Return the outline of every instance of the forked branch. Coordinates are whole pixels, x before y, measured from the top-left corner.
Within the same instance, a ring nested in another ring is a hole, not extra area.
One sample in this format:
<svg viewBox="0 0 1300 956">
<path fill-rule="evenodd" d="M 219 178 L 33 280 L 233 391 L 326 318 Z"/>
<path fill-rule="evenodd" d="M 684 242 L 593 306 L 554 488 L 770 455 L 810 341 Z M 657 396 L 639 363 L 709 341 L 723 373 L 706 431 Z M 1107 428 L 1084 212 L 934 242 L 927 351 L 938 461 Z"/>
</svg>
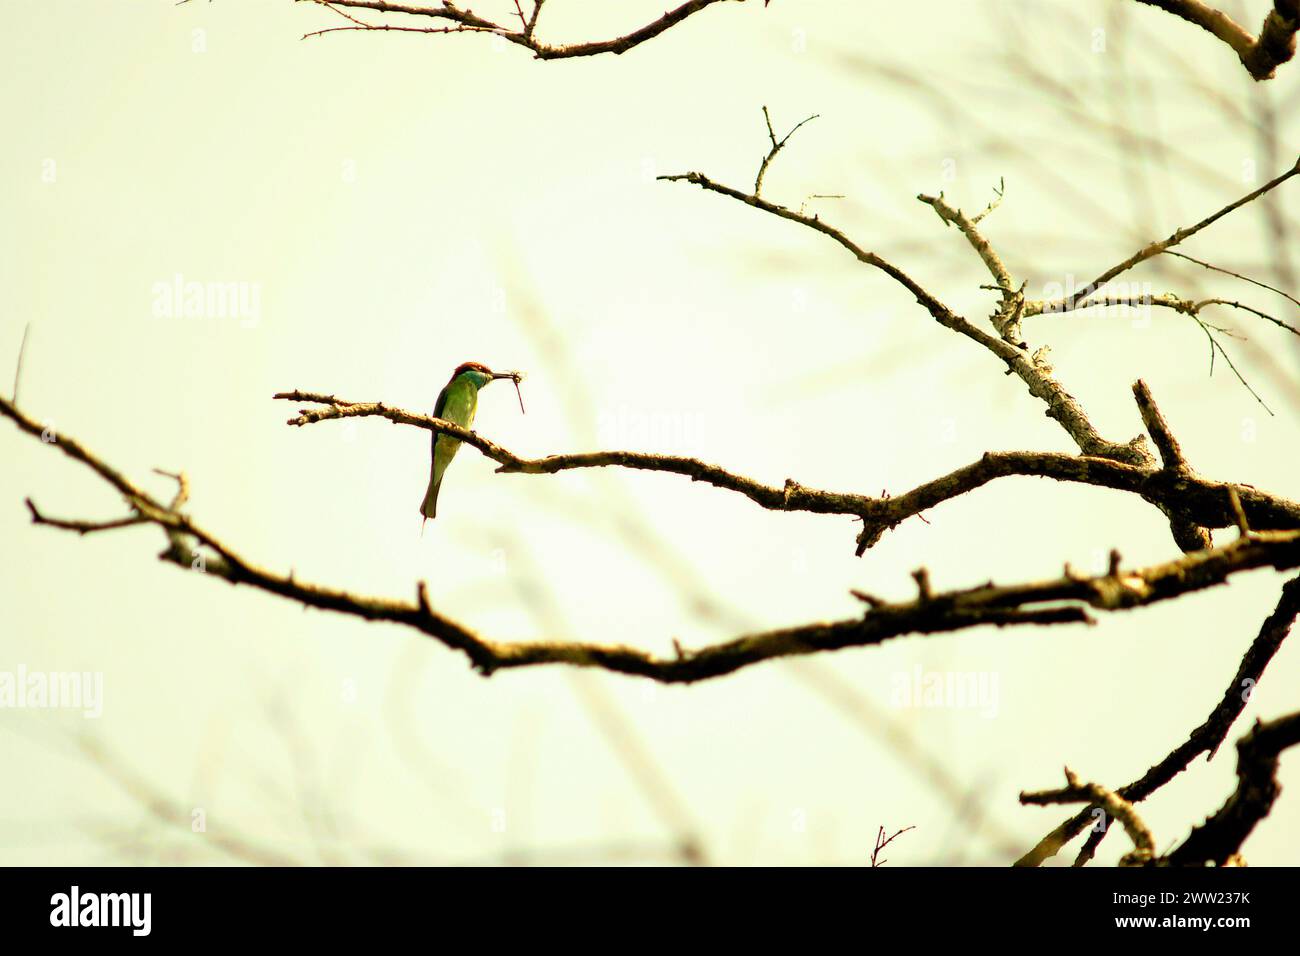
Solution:
<svg viewBox="0 0 1300 956">
<path fill-rule="evenodd" d="M 1290 633 L 1300 612 L 1300 578 L 1294 578 L 1283 586 L 1277 605 L 1264 621 L 1259 632 L 1242 658 L 1236 673 L 1227 684 L 1220 699 L 1200 725 L 1180 744 L 1138 778 L 1115 792 L 1131 804 L 1143 801 L 1183 772 L 1201 753 L 1212 759 L 1225 739 L 1232 725 L 1244 711 L 1258 682 Z M 1092 824 L 1091 808 L 1087 808 L 1054 829 L 1017 862 L 1017 866 L 1038 866 L 1052 856 Z M 1093 829 L 1074 862 L 1077 867 L 1091 860 L 1108 831 L 1104 828 Z"/>
<path fill-rule="evenodd" d="M 1200 0 L 1137 0 L 1144 4 L 1162 9 L 1207 31 L 1231 48 L 1255 80 L 1272 79 L 1278 66 L 1292 59 L 1295 53 L 1297 32 L 1300 28 L 1300 0 L 1274 0 L 1257 37 L 1220 10 Z"/>
<path fill-rule="evenodd" d="M 524 458 L 470 430 L 445 421 L 376 402 L 351 402 L 328 394 L 294 390 L 276 394 L 274 398 L 316 406 L 303 408 L 287 424 L 297 426 L 354 417 L 381 417 L 388 421 L 453 435 L 499 464 L 498 472 L 537 475 L 594 467 L 614 467 L 681 475 L 721 489 L 739 493 L 765 509 L 854 516 L 864 523 L 858 542 L 858 553 L 877 543 L 887 530 L 936 506 L 998 479 L 1015 476 L 1033 476 L 1136 494 L 1164 512 L 1210 528 L 1233 527 L 1237 522 L 1229 491 L 1236 495 L 1253 529 L 1268 530 L 1300 528 L 1300 504 L 1245 485 L 1230 485 L 1204 479 L 1185 469 L 1175 471 L 1127 464 L 1110 459 L 1049 452 L 1010 451 L 985 453 L 979 460 L 897 495 L 879 497 L 809 488 L 789 478 L 783 486 L 767 485 L 695 458 L 630 451 L 599 451 Z M 1172 437 L 1162 432 L 1161 442 Z"/>
<path fill-rule="evenodd" d="M 135 516 L 162 529 L 169 542 L 160 559 L 236 584 L 243 584 L 311 607 L 408 626 L 463 654 L 483 675 L 507 668 L 555 664 L 598 668 L 668 683 L 694 682 L 720 676 L 766 660 L 877 644 L 900 635 L 945 633 L 988 624 L 1000 626 L 1091 622 L 1090 610 L 1115 611 L 1155 604 L 1225 582 L 1232 575 L 1262 567 L 1289 568 L 1300 565 L 1300 530 L 1252 532 L 1223 547 L 1186 555 L 1174 562 L 1126 571 L 1115 553 L 1105 574 L 1080 575 L 1068 569 L 1060 578 L 1009 586 L 985 585 L 945 592 L 934 591 L 924 570 L 917 571 L 918 593 L 914 599 L 894 602 L 856 591 L 867 608 L 861 616 L 754 633 L 697 649 L 684 649 L 678 642 L 672 655 L 657 655 L 631 646 L 561 640 L 513 642 L 488 639 L 433 608 L 423 582 L 416 584 L 414 602 L 370 596 L 300 581 L 293 575 L 271 571 L 246 558 L 180 510 L 180 493 L 169 506 L 132 482 L 70 436 L 55 433 L 2 398 L 0 412 L 35 438 L 51 433 L 53 440 L 42 442 L 89 467 L 122 495 Z M 91 533 L 78 522 L 42 518 L 41 523 Z"/>
<path fill-rule="evenodd" d="M 309 0 L 344 16 L 347 25 L 319 29 L 305 34 L 304 38 L 342 32 L 395 32 L 440 35 L 463 33 L 490 34 L 529 51 L 538 59 L 546 60 L 593 56 L 606 53 L 621 54 L 659 36 L 688 18 L 715 4 L 742 0 L 690 0 L 666 12 L 660 17 L 626 34 L 603 40 L 564 44 L 547 43 L 536 36 L 536 30 L 545 0 L 531 0 L 531 9 L 526 12 L 518 2 L 514 4 L 514 16 L 519 22 L 517 29 L 509 22 L 495 21 L 452 2 L 423 5 L 386 2 L 382 0 Z M 399 21 L 372 22 L 346 11 L 362 11 L 383 16 L 397 16 L 407 18 Z"/>
</svg>

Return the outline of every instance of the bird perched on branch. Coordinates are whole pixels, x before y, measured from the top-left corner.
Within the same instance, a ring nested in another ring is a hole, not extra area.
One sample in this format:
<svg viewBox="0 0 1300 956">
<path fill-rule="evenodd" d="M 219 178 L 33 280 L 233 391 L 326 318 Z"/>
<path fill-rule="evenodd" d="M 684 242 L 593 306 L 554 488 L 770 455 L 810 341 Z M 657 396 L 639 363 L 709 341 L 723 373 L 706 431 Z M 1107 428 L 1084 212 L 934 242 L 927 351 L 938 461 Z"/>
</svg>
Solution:
<svg viewBox="0 0 1300 956">
<path fill-rule="evenodd" d="M 457 424 L 467 429 L 471 427 L 476 413 L 478 391 L 494 380 L 507 379 L 514 381 L 517 391 L 522 374 L 518 372 L 495 372 L 478 362 L 467 362 L 458 366 L 446 386 L 439 393 L 432 416 Z M 462 443 L 450 435 L 435 433 L 432 439 L 432 453 L 430 481 L 420 509 L 425 519 L 435 518 L 439 490 L 446 470 Z M 521 412 L 524 407 L 520 396 Z"/>
</svg>

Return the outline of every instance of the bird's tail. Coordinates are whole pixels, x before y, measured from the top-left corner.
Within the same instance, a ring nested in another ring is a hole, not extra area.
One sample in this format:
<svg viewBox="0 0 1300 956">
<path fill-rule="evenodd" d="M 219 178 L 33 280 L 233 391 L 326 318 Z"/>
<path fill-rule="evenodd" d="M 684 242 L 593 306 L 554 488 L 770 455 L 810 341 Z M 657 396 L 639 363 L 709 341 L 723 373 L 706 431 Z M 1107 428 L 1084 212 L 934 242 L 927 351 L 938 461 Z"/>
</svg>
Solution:
<svg viewBox="0 0 1300 956">
<path fill-rule="evenodd" d="M 436 503 L 441 482 L 441 475 L 431 475 L 430 481 L 423 501 L 420 510 L 425 519 L 431 519 L 436 517 Z"/>
</svg>

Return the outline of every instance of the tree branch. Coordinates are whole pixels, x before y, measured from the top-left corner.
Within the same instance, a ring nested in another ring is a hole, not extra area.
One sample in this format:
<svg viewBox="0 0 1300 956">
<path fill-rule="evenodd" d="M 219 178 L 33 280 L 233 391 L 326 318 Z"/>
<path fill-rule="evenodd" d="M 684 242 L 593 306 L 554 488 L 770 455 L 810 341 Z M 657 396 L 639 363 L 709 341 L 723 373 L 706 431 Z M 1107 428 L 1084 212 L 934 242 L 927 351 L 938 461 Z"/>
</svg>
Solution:
<svg viewBox="0 0 1300 956">
<path fill-rule="evenodd" d="M 1243 657 L 1236 673 L 1225 689 L 1220 701 L 1187 739 L 1140 777 L 1116 792 L 1131 803 L 1140 802 L 1168 783 L 1189 766 L 1194 759 L 1204 752 L 1211 759 L 1221 745 L 1232 725 L 1244 710 L 1265 670 L 1290 632 L 1300 612 L 1300 578 L 1294 578 L 1284 585 L 1278 602 Z M 1062 823 L 1017 861 L 1016 866 L 1038 866 L 1057 852 L 1092 823 L 1091 807 Z M 1092 858 L 1106 831 L 1102 829 L 1091 833 L 1075 862 L 1077 867 Z"/>
<path fill-rule="evenodd" d="M 972 220 L 946 202 L 942 193 L 936 197 L 919 194 L 917 199 L 933 208 L 944 223 L 957 226 L 984 263 L 995 281 L 997 290 L 1002 293 L 1002 306 L 993 318 L 993 324 L 1004 340 L 1021 348 L 1025 347 L 1020 338 L 1020 322 L 1025 302 L 1023 284 L 1017 291 L 1008 270 L 992 246 L 977 229 L 977 225 L 1000 201 L 1004 194 L 1004 184 L 995 192 L 995 199 L 984 212 Z"/>
<path fill-rule="evenodd" d="M 770 164 L 776 156 L 785 146 L 790 139 L 801 127 L 817 118 L 817 114 L 811 115 L 798 123 L 787 132 L 785 136 L 778 141 L 772 126 L 768 109 L 765 105 L 762 109 L 771 146 L 769 152 L 764 156 L 757 173 L 754 188 L 754 196 L 760 195 L 764 178 Z"/>
<path fill-rule="evenodd" d="M 1300 2 L 1296 0 L 1274 0 L 1273 7 L 1267 15 L 1257 38 L 1226 14 L 1200 0 L 1138 0 L 1138 2 L 1161 9 L 1206 30 L 1231 48 L 1254 79 L 1265 80 L 1273 77 L 1277 66 L 1290 60 L 1295 55 L 1296 33 L 1300 26 Z"/>
<path fill-rule="evenodd" d="M 1124 572 L 1116 552 L 1107 573 L 1090 577 L 1068 572 L 1058 579 L 1000 587 L 992 584 L 946 592 L 933 592 L 923 568 L 916 573 L 919 595 L 911 601 L 891 602 L 860 594 L 868 608 L 863 616 L 748 634 L 725 642 L 661 657 L 630 646 L 568 641 L 505 642 L 489 640 L 432 608 L 424 582 L 417 583 L 414 603 L 363 595 L 302 581 L 258 566 L 181 512 L 161 504 L 68 435 L 48 444 L 90 468 L 126 497 L 142 518 L 162 528 L 170 543 L 159 558 L 238 584 L 243 584 L 308 606 L 411 627 L 466 655 L 476 669 L 486 675 L 500 669 L 555 664 L 598 668 L 668 683 L 688 683 L 720 676 L 774 658 L 873 645 L 901 635 L 944 633 L 987 624 L 999 626 L 1091 622 L 1090 609 L 1113 611 L 1154 604 L 1225 582 L 1233 574 L 1262 567 L 1289 568 L 1300 565 L 1300 531 L 1256 531 L 1220 548 L 1185 555 L 1178 561 Z M 49 430 L 1 398 L 0 411 L 26 432 L 38 437 Z"/>
<path fill-rule="evenodd" d="M 339 32 L 393 31 L 432 34 L 467 33 L 490 33 L 532 52 L 536 58 L 545 60 L 592 56 L 606 53 L 621 54 L 661 34 L 706 8 L 722 2 L 744 2 L 744 0 L 689 0 L 653 21 L 624 35 L 605 40 L 568 44 L 550 44 L 536 39 L 535 30 L 544 0 L 535 3 L 531 15 L 522 21 L 519 29 L 513 29 L 450 2 L 429 6 L 385 2 L 381 0 L 312 0 L 324 6 L 373 11 L 382 14 L 396 14 L 445 22 L 451 26 L 421 26 L 366 23 L 351 17 L 352 25 L 318 30 L 305 34 L 304 38 Z"/>
<path fill-rule="evenodd" d="M 1067 784 L 1063 789 L 1035 792 L 1021 792 L 1019 798 L 1021 803 L 1027 805 L 1046 805 L 1083 802 L 1103 809 L 1109 818 L 1120 820 L 1134 845 L 1134 851 L 1123 858 L 1120 865 L 1140 865 L 1151 860 L 1155 853 L 1155 842 L 1153 834 L 1138 814 L 1135 807 L 1121 795 L 1095 783 L 1084 783 L 1066 766 L 1065 773 Z"/>
<path fill-rule="evenodd" d="M 1193 477 L 1193 473 L 1177 441 L 1145 382 L 1140 380 L 1134 383 L 1133 391 L 1142 419 L 1160 454 L 1165 470 L 1177 476 Z M 1185 553 L 1213 546 L 1209 530 L 1187 517 L 1187 509 L 1170 507 L 1167 502 L 1157 504 L 1169 519 L 1174 540 Z"/>
<path fill-rule="evenodd" d="M 1201 825 L 1193 829 L 1187 840 L 1165 857 L 1170 865 L 1223 865 L 1238 854 L 1242 845 L 1259 821 L 1267 817 L 1281 789 L 1276 778 L 1280 752 L 1300 744 L 1300 711 L 1269 722 L 1257 721 L 1251 731 L 1238 741 L 1237 787 L 1222 807 Z"/>
<path fill-rule="evenodd" d="M 1047 405 L 1046 413 L 1063 427 L 1085 455 L 1108 458 L 1133 464 L 1148 465 L 1153 462 L 1141 436 L 1123 444 L 1107 441 L 1097 433 L 1076 399 L 1057 382 L 1046 365 L 1031 358 L 1019 346 L 985 333 L 957 314 L 903 271 L 876 254 L 860 247 L 839 230 L 825 223 L 817 216 L 809 216 L 718 183 L 697 172 L 659 176 L 659 180 L 687 182 L 728 197 L 765 212 L 797 223 L 831 238 L 861 262 L 885 273 L 908 290 L 936 321 L 981 345 L 1007 365 L 1009 371 L 1019 376 L 1032 394 Z"/>
<path fill-rule="evenodd" d="M 1060 299 L 1026 302 L 1024 312 L 1026 317 L 1042 314 L 1057 314 L 1082 308 L 1099 288 L 1143 262 L 1172 248 L 1211 225 L 1230 213 L 1268 193 L 1300 173 L 1300 157 L 1295 165 L 1257 189 L 1228 204 L 1190 227 L 1180 228 L 1164 239 L 1147 245 L 1119 263 L 1105 270 L 1090 283 Z"/>
<path fill-rule="evenodd" d="M 43 525 L 84 534 L 100 532 L 141 525 L 150 523 L 138 514 L 105 521 L 71 520 L 48 517 L 39 511 L 32 499 L 28 497 L 24 501 L 34 524 Z"/>
<path fill-rule="evenodd" d="M 765 509 L 855 516 L 864 522 L 858 545 L 858 555 L 879 541 L 883 534 L 903 521 L 997 479 L 1014 476 L 1034 476 L 1134 493 L 1168 514 L 1175 514 L 1208 527 L 1232 527 L 1238 523 L 1226 489 L 1234 489 L 1254 529 L 1269 530 L 1300 528 L 1300 505 L 1245 485 L 1227 485 L 1181 471 L 1141 467 L 1107 459 L 1048 452 L 988 452 L 975 462 L 898 495 L 881 497 L 808 488 L 789 478 L 783 487 L 767 485 L 694 458 L 627 451 L 604 451 L 554 455 L 533 459 L 523 458 L 472 431 L 448 422 L 375 402 L 350 402 L 327 394 L 294 390 L 275 394 L 275 399 L 318 404 L 319 408 L 304 408 L 286 423 L 299 427 L 322 421 L 356 417 L 382 417 L 392 422 L 453 435 L 499 464 L 498 472 L 540 475 L 582 468 L 615 467 L 676 474 L 743 495 Z"/>
</svg>

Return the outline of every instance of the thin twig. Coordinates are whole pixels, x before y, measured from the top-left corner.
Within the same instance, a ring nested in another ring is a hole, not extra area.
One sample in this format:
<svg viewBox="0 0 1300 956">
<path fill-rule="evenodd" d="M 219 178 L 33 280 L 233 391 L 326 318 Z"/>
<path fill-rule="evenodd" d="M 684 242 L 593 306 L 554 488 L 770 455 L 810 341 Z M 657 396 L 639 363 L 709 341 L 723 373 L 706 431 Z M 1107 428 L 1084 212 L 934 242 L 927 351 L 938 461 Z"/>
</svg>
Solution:
<svg viewBox="0 0 1300 956">
<path fill-rule="evenodd" d="M 490 33 L 501 37 L 509 43 L 531 51 L 536 58 L 544 60 L 591 56 L 608 53 L 621 54 L 660 35 L 690 17 L 711 6 L 729 0 L 689 0 L 630 33 L 609 39 L 562 45 L 544 43 L 536 38 L 535 31 L 544 0 L 536 1 L 531 16 L 525 19 L 521 8 L 515 4 L 517 14 L 523 23 L 519 30 L 512 29 L 451 2 L 443 2 L 435 6 L 423 6 L 374 0 L 328 0 L 320 5 L 375 11 L 381 14 L 396 14 L 448 23 L 452 26 L 427 26 L 380 24 L 364 24 L 357 19 L 352 26 L 321 29 L 305 34 L 305 38 L 340 32 L 378 32 L 387 31 L 438 35 L 456 33 Z"/>
<path fill-rule="evenodd" d="M 18 401 L 20 382 L 24 358 L 31 324 L 29 321 L 25 326 L 18 354 L 15 371 L 14 382 L 11 400 L 15 405 Z"/>
<path fill-rule="evenodd" d="M 1272 191 L 1300 173 L 1300 158 L 1295 165 L 1257 189 L 1228 204 L 1190 227 L 1180 228 L 1163 240 L 1149 244 L 1119 263 L 1106 270 L 1090 283 L 1060 299 L 1027 303 L 1025 311 L 1026 317 L 1041 314 L 1057 314 L 1078 309 L 1100 288 L 1144 261 L 1163 253 L 1203 230 L 1228 214 Z"/>
<path fill-rule="evenodd" d="M 1201 266 L 1206 269 L 1230 276 L 1275 293 L 1287 299 L 1300 308 L 1300 300 L 1282 290 L 1261 281 L 1222 267 L 1214 265 L 1186 254 L 1169 249 L 1165 249 L 1163 254 L 1183 259 Z"/>
<path fill-rule="evenodd" d="M 760 195 L 763 182 L 769 166 L 778 153 L 782 150 L 793 135 L 804 125 L 819 117 L 816 113 L 804 119 L 791 128 L 782 139 L 778 141 L 774 132 L 767 106 L 763 106 L 762 110 L 766 125 L 768 136 L 772 147 L 762 160 L 755 181 L 754 196 Z"/>
<path fill-rule="evenodd" d="M 888 860 L 879 859 L 879 854 L 895 839 L 905 833 L 917 828 L 913 825 L 901 829 L 886 838 L 884 826 L 879 826 L 874 848 L 871 855 L 870 862 L 871 869 L 883 866 Z"/>
</svg>

